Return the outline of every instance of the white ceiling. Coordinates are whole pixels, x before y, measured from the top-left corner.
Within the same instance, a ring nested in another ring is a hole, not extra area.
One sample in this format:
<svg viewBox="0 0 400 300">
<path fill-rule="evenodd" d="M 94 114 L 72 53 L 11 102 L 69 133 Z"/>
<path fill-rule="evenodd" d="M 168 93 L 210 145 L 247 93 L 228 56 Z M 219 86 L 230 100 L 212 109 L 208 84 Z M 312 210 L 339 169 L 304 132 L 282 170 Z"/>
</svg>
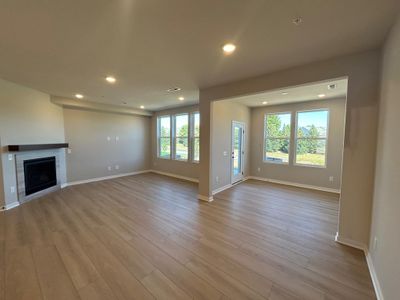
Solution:
<svg viewBox="0 0 400 300">
<path fill-rule="evenodd" d="M 396 0 L 278 0 L 112 0 L 59 0 L 55 1 L 37 0 L 0 0 L 0 77 L 40 90 L 55 96 L 70 97 L 77 93 L 84 94 L 87 100 L 119 105 L 125 100 L 128 106 L 137 108 L 142 105 L 151 110 L 198 102 L 198 89 L 339 55 L 375 48 L 381 45 L 399 9 L 400 1 Z M 237 44 L 237 51 L 232 56 L 223 56 L 221 46 L 228 41 Z M 107 84 L 103 78 L 107 75 L 114 75 L 118 81 L 113 85 Z M 167 88 L 179 86 L 183 90 L 178 93 L 166 93 Z M 293 17 L 303 17 L 302 25 L 296 26 L 292 23 Z M 181 95 L 185 97 L 185 101 L 176 100 Z"/>
<path fill-rule="evenodd" d="M 251 107 L 255 107 L 275 105 L 299 102 L 322 100 L 327 100 L 337 98 L 345 98 L 347 95 L 347 87 L 348 79 L 337 79 L 339 80 L 334 80 L 314 83 L 282 89 L 244 96 L 227 99 L 227 100 L 242 104 Z M 335 89 L 329 89 L 328 85 L 335 85 Z M 326 97 L 320 97 L 317 95 L 323 95 Z M 265 104 L 262 102 L 268 102 Z"/>
</svg>

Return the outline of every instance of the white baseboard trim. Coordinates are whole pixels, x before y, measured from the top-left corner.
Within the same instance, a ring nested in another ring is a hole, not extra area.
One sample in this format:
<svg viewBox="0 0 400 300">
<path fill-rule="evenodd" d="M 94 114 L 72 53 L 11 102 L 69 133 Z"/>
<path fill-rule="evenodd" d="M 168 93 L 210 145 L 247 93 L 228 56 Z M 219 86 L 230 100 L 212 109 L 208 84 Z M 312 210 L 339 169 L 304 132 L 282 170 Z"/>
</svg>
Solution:
<svg viewBox="0 0 400 300">
<path fill-rule="evenodd" d="M 232 187 L 234 185 L 230 184 L 226 184 L 228 185 L 223 186 L 212 191 L 212 195 L 214 195 L 223 191 Z"/>
<path fill-rule="evenodd" d="M 127 173 L 113 175 L 102 177 L 93 178 L 85 180 L 76 181 L 67 183 L 62 185 L 61 187 L 64 188 L 68 186 L 78 185 L 88 183 L 106 180 L 129 176 L 141 174 L 150 172 L 150 170 L 141 170 L 143 171 L 139 171 Z"/>
<path fill-rule="evenodd" d="M 285 181 L 278 180 L 261 177 L 254 176 L 250 176 L 247 178 L 251 179 L 269 182 L 279 184 L 291 186 L 302 188 L 315 190 L 333 193 L 340 194 L 340 190 L 339 189 L 335 189 L 310 185 L 303 184 Z"/>
<path fill-rule="evenodd" d="M 366 258 L 368 266 L 373 284 L 375 290 L 376 296 L 378 300 L 384 300 L 383 294 L 382 291 L 373 263 L 371 255 L 367 248 L 366 247 L 365 252 Z"/>
<path fill-rule="evenodd" d="M 341 244 L 355 248 L 361 250 L 365 252 L 366 248 L 367 249 L 366 245 L 360 242 L 356 241 L 346 238 L 340 237 L 338 231 L 335 236 L 335 241 Z"/>
<path fill-rule="evenodd" d="M 7 204 L 0 209 L 0 211 L 10 210 L 11 209 L 16 207 L 20 205 L 21 204 L 17 201 L 9 204 Z"/>
<path fill-rule="evenodd" d="M 212 202 L 214 200 L 213 197 L 214 196 L 205 196 L 198 194 L 197 197 L 198 199 L 204 201 L 208 202 Z"/>
<path fill-rule="evenodd" d="M 380 300 L 384 300 L 383 294 L 379 282 L 373 263 L 372 258 L 369 251 L 367 246 L 365 244 L 346 238 L 344 238 L 340 237 L 338 232 L 337 232 L 335 237 L 335 241 L 341 244 L 355 248 L 363 251 L 365 255 L 368 267 L 373 284 L 377 299 Z"/>
<path fill-rule="evenodd" d="M 179 175 L 171 173 L 159 171 L 157 170 L 149 170 L 149 172 L 150 172 L 162 175 L 171 177 L 188 181 L 197 183 L 200 181 L 197 179 L 193 178 Z"/>
<path fill-rule="evenodd" d="M 233 184 L 228 184 L 222 187 L 216 189 L 212 191 L 212 195 L 214 195 L 223 191 L 230 188 L 243 182 L 251 178 L 249 177 L 244 177 L 243 180 L 237 182 Z"/>
</svg>

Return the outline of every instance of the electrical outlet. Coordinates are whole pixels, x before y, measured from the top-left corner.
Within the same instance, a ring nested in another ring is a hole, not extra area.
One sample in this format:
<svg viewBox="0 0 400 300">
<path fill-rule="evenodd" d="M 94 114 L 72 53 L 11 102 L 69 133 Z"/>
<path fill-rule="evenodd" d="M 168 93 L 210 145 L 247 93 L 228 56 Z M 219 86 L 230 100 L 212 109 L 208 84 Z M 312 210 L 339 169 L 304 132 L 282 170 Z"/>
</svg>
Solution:
<svg viewBox="0 0 400 300">
<path fill-rule="evenodd" d="M 119 170 L 120 166 L 119 168 L 119 165 L 115 165 L 115 169 L 118 170 Z"/>
<path fill-rule="evenodd" d="M 108 166 L 108 171 L 111 171 L 112 169 L 112 167 L 110 166 Z"/>
<path fill-rule="evenodd" d="M 223 151 L 223 156 L 227 156 L 227 151 Z"/>
<path fill-rule="evenodd" d="M 11 186 L 10 189 L 10 191 L 11 193 L 15 193 L 15 186 Z"/>
<path fill-rule="evenodd" d="M 260 172 L 261 170 L 260 166 L 259 168 L 258 166 L 257 171 Z"/>
<path fill-rule="evenodd" d="M 334 181 L 334 177 L 332 176 L 330 176 L 329 179 L 330 182 L 333 182 Z"/>
</svg>

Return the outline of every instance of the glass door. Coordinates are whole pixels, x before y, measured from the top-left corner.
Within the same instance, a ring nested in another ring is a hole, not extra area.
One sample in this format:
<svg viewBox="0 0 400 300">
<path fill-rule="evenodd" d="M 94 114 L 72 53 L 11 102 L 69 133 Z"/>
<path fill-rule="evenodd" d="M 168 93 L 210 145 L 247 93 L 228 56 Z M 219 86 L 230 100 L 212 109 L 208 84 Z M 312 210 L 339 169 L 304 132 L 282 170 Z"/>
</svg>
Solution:
<svg viewBox="0 0 400 300">
<path fill-rule="evenodd" d="M 244 175 L 243 168 L 244 146 L 244 124 L 239 122 L 233 121 L 232 124 L 232 140 L 231 163 L 231 184 L 235 183 L 243 179 Z"/>
</svg>

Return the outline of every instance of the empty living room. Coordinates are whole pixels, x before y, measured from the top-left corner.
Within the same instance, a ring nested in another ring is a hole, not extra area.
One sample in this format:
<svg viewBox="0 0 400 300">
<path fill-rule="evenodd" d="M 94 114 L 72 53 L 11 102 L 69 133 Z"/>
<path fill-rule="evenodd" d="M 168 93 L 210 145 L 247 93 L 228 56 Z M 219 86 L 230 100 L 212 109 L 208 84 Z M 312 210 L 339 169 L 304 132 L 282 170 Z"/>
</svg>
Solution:
<svg viewBox="0 0 400 300">
<path fill-rule="evenodd" d="M 400 134 L 400 0 L 279 0 L 120 0 L 52 1 L 0 0 L 0 300 L 257 299 L 354 300 L 400 300 Z"/>
</svg>

